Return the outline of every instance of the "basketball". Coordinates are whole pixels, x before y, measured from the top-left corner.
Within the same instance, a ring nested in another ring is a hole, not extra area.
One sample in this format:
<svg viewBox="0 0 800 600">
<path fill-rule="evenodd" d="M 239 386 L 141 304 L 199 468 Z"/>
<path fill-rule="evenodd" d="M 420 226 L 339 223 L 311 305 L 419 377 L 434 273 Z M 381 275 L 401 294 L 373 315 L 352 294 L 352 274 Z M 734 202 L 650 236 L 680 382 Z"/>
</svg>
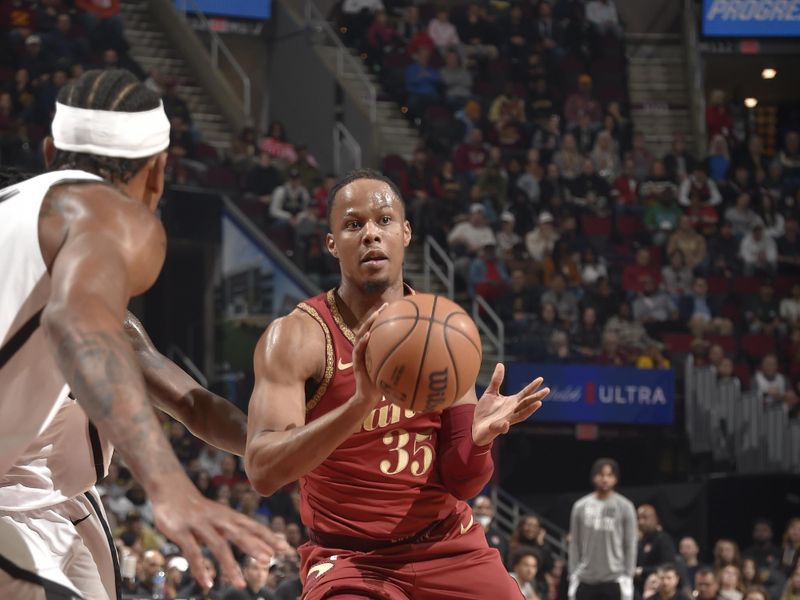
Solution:
<svg viewBox="0 0 800 600">
<path fill-rule="evenodd" d="M 388 400 L 404 408 L 419 412 L 438 412 L 450 406 L 474 385 L 481 365 L 482 353 L 480 336 L 473 320 L 461 307 L 443 296 L 427 294 L 416 294 L 391 303 L 381 313 L 373 324 L 366 352 L 366 363 L 370 378 L 380 386 Z"/>
</svg>

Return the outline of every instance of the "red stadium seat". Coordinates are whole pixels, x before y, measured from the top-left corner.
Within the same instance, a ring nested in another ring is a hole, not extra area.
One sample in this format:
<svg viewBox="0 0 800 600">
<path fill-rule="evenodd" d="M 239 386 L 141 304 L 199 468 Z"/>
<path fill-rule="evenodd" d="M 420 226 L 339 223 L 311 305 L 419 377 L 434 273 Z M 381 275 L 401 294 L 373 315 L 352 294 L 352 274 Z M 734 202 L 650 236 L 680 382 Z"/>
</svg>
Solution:
<svg viewBox="0 0 800 600">
<path fill-rule="evenodd" d="M 776 296 L 786 296 L 790 295 L 792 286 L 797 283 L 800 283 L 800 278 L 783 275 L 776 278 L 773 283 Z"/>
<path fill-rule="evenodd" d="M 238 186 L 238 179 L 236 173 L 231 169 L 224 167 L 219 167 L 213 166 L 208 168 L 205 178 L 205 182 L 209 187 L 223 189 L 236 189 Z"/>
<path fill-rule="evenodd" d="M 644 231 L 644 227 L 640 217 L 633 215 L 619 215 L 617 218 L 617 230 L 620 235 L 628 238 L 637 236 Z"/>
<path fill-rule="evenodd" d="M 201 142 L 195 144 L 193 156 L 196 159 L 206 163 L 214 163 L 218 162 L 219 157 L 215 148 L 207 143 Z"/>
<path fill-rule="evenodd" d="M 741 348 L 745 355 L 752 360 L 760 360 L 764 355 L 775 352 L 775 340 L 772 335 L 762 334 L 748 334 L 741 337 Z"/>
<path fill-rule="evenodd" d="M 751 372 L 750 367 L 744 363 L 736 363 L 734 366 L 734 373 L 740 380 L 741 384 L 741 388 L 744 390 L 750 388 Z"/>
<path fill-rule="evenodd" d="M 662 335 L 662 340 L 670 352 L 675 353 L 683 353 L 685 354 L 690 353 L 693 340 L 695 339 L 693 335 L 689 334 L 675 333 L 667 333 Z"/>
<path fill-rule="evenodd" d="M 592 237 L 606 237 L 610 235 L 611 231 L 611 222 L 609 218 L 605 217 L 599 217 L 588 215 L 581 216 L 581 223 L 583 234 Z"/>
<path fill-rule="evenodd" d="M 757 294 L 762 283 L 762 279 L 757 277 L 742 276 L 734 279 L 733 286 L 733 290 L 736 294 L 745 295 L 750 295 Z"/>
<path fill-rule="evenodd" d="M 708 289 L 708 293 L 712 295 L 723 295 L 727 293 L 729 289 L 730 281 L 727 277 L 712 275 L 707 278 Z"/>
<path fill-rule="evenodd" d="M 722 347 L 726 354 L 735 355 L 737 348 L 736 336 L 731 335 L 713 335 L 708 337 L 708 341 L 712 344 L 716 344 Z"/>
</svg>

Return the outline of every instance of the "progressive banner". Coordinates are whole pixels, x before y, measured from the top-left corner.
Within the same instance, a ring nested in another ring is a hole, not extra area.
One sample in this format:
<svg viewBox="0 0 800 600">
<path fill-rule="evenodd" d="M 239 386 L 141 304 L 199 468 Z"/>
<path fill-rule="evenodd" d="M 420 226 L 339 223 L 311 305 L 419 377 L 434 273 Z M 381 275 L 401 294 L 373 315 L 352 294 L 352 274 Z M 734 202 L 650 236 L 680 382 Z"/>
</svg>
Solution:
<svg viewBox="0 0 800 600">
<path fill-rule="evenodd" d="M 703 33 L 708 36 L 737 37 L 793 37 L 800 36 L 800 0 L 703 0 Z"/>
<path fill-rule="evenodd" d="M 531 421 L 546 422 L 671 425 L 674 421 L 675 391 L 675 375 L 673 370 L 644 369 L 582 365 L 559 365 L 524 363 L 512 363 L 507 365 L 505 386 L 506 393 L 516 392 L 534 378 L 540 376 L 551 390 L 541 409 L 531 417 Z"/>
</svg>

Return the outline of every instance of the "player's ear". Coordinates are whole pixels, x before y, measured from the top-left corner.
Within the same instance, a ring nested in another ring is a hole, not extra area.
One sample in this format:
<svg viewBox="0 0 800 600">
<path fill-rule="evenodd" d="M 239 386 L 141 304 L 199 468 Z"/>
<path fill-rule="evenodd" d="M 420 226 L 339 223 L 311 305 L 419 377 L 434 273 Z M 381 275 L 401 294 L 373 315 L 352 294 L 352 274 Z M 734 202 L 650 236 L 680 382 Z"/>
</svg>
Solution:
<svg viewBox="0 0 800 600">
<path fill-rule="evenodd" d="M 46 136 L 43 141 L 42 151 L 43 155 L 44 162 L 46 167 L 49 167 L 52 162 L 53 161 L 56 149 L 54 145 L 54 140 L 52 136 Z"/>
<path fill-rule="evenodd" d="M 404 247 L 408 247 L 412 238 L 411 226 L 408 220 L 405 220 L 403 226 L 403 235 Z"/>
<path fill-rule="evenodd" d="M 161 152 L 150 159 L 145 167 L 148 171 L 145 182 L 145 190 L 147 197 L 147 202 L 151 209 L 155 210 L 162 195 L 163 195 L 165 180 L 165 172 L 167 157 L 167 152 Z"/>
<path fill-rule="evenodd" d="M 330 254 L 338 259 L 338 253 L 333 235 L 331 233 L 327 233 L 325 243 L 326 241 L 326 246 Z"/>
</svg>

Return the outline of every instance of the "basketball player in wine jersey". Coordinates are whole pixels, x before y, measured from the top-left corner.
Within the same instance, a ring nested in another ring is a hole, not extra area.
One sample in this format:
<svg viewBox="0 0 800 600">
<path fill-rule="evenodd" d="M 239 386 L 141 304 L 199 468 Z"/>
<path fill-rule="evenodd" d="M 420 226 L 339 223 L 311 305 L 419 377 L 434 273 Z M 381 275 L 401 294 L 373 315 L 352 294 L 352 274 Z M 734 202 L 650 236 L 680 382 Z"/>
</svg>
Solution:
<svg viewBox="0 0 800 600">
<path fill-rule="evenodd" d="M 411 292 L 402 281 L 403 254 L 412 237 L 401 195 L 390 181 L 375 171 L 355 171 L 330 190 L 328 249 L 340 262 L 341 286 L 299 304 L 291 314 L 273 322 L 257 344 L 254 360 L 256 382 L 249 409 L 246 472 L 257 490 L 268 496 L 289 482 L 300 480 L 302 518 L 311 540 L 301 548 L 304 599 L 469 600 L 522 598 L 518 587 L 506 571 L 496 550 L 490 549 L 465 500 L 477 494 L 488 482 L 493 470 L 491 451 L 493 439 L 535 412 L 549 391 L 538 378 L 513 397 L 499 395 L 504 369 L 498 364 L 488 389 L 479 403 L 474 390 L 441 413 L 415 413 L 388 403 L 367 374 L 364 357 L 369 328 L 383 305 Z"/>
</svg>

